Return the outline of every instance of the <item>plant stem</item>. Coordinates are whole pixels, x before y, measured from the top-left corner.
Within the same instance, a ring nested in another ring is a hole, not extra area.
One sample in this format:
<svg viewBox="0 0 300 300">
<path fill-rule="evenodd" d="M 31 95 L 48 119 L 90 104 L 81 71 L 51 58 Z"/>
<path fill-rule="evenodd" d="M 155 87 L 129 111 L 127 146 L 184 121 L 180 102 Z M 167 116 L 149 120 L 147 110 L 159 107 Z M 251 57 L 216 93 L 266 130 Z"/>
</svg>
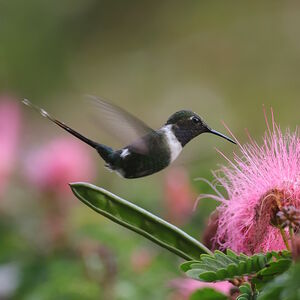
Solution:
<svg viewBox="0 0 300 300">
<path fill-rule="evenodd" d="M 233 285 L 237 287 L 239 287 L 245 282 L 247 281 L 242 277 L 238 278 L 235 278 L 231 280 L 228 281 Z"/>
<path fill-rule="evenodd" d="M 283 240 L 288 251 L 289 251 L 291 250 L 288 242 L 288 238 L 287 238 L 285 230 L 282 228 L 280 228 L 280 232 L 282 236 Z"/>
<path fill-rule="evenodd" d="M 294 232 L 292 226 L 289 226 L 289 232 L 291 243 L 293 242 L 294 234 Z"/>
</svg>

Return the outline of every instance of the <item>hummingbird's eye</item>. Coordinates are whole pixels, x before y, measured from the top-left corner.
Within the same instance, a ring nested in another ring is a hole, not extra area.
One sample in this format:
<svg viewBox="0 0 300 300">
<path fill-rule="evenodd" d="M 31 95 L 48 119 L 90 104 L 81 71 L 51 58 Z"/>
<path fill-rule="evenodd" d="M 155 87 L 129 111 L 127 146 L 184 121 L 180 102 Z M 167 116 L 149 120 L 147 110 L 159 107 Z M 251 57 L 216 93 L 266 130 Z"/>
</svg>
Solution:
<svg viewBox="0 0 300 300">
<path fill-rule="evenodd" d="M 201 120 L 197 117 L 193 116 L 191 119 L 194 124 L 197 124 L 201 122 Z"/>
</svg>

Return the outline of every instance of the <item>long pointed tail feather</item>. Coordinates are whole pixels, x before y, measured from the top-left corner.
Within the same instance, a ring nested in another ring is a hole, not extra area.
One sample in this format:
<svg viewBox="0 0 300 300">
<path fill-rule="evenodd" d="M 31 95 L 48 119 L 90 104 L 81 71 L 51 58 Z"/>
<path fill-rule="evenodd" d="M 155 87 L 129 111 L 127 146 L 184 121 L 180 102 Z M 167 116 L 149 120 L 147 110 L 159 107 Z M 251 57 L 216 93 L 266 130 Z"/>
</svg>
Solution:
<svg viewBox="0 0 300 300">
<path fill-rule="evenodd" d="M 48 112 L 41 108 L 33 104 L 27 99 L 23 99 L 22 101 L 25 105 L 30 107 L 34 109 L 38 112 L 44 117 L 48 119 L 56 124 L 71 134 L 87 144 L 94 148 L 98 151 L 99 147 L 101 147 L 101 144 L 95 142 L 87 138 L 76 131 L 69 127 L 65 124 L 64 123 L 59 121 L 50 115 Z"/>
</svg>

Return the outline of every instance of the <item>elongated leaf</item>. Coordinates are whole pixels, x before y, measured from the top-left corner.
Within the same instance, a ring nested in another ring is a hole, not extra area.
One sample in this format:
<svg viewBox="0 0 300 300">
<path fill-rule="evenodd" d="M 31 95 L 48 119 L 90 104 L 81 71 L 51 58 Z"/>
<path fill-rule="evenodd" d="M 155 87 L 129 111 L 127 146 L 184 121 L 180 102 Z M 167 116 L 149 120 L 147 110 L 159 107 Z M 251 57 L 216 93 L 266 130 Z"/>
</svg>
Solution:
<svg viewBox="0 0 300 300">
<path fill-rule="evenodd" d="M 119 197 L 103 189 L 87 183 L 74 183 L 70 185 L 72 190 L 76 197 L 88 206 L 100 214 L 125 227 L 147 238 L 153 242 L 165 248 L 183 258 L 187 260 L 199 259 L 200 255 L 204 253 L 210 254 L 212 252 L 195 239 L 180 229 L 134 204 Z"/>
</svg>

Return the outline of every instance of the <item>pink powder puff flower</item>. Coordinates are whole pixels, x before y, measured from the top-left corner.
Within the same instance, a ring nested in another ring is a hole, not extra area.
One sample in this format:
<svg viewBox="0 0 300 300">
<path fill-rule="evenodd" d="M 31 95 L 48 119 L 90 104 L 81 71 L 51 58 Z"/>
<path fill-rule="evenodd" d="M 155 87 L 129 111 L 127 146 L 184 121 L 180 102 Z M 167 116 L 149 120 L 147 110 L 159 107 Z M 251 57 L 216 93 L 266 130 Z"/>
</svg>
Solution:
<svg viewBox="0 0 300 300">
<path fill-rule="evenodd" d="M 15 164 L 17 155 L 19 138 L 20 138 L 21 120 L 21 116 L 20 109 L 18 103 L 14 101 L 12 97 L 6 96 L 0 96 L 0 158 L 0 197 L 2 196 L 9 181 L 10 176 Z"/>
<path fill-rule="evenodd" d="M 28 180 L 40 190 L 62 193 L 66 192 L 69 189 L 68 182 L 91 180 L 95 174 L 94 164 L 90 156 L 90 151 L 86 146 L 71 138 L 63 138 L 65 137 L 55 139 L 50 142 L 45 144 L 30 154 L 25 163 L 25 169 Z"/>
<path fill-rule="evenodd" d="M 272 127 L 270 127 L 265 113 L 267 129 L 261 146 L 249 136 L 250 142 L 244 145 L 239 144 L 241 155 L 235 154 L 232 162 L 220 152 L 229 163 L 228 167 L 222 166 L 219 172 L 214 172 L 215 177 L 229 195 L 227 199 L 215 189 L 217 195 L 203 195 L 217 200 L 222 203 L 218 208 L 219 215 L 217 232 L 215 239 L 222 249 L 230 248 L 238 253 L 242 252 L 248 254 L 273 250 L 281 250 L 286 248 L 279 230 L 274 225 L 277 213 L 283 208 L 291 205 L 297 209 L 300 209 L 300 142 L 299 131 L 291 132 L 287 129 L 284 134 L 275 122 L 272 110 Z"/>
<path fill-rule="evenodd" d="M 230 283 L 226 281 L 211 283 L 207 282 L 203 282 L 187 278 L 178 278 L 176 279 L 175 279 L 170 282 L 170 286 L 176 289 L 180 296 L 184 299 L 189 299 L 189 298 L 196 290 L 206 288 L 210 288 L 214 289 L 219 292 L 229 296 L 231 290 L 234 286 Z"/>
<path fill-rule="evenodd" d="M 188 175 L 185 169 L 177 167 L 172 167 L 168 172 L 166 176 L 164 187 L 164 195 L 165 205 L 167 212 L 167 217 L 173 222 L 179 225 L 184 224 L 192 214 L 193 207 L 193 203 L 196 196 L 193 190 L 189 181 Z"/>
</svg>

